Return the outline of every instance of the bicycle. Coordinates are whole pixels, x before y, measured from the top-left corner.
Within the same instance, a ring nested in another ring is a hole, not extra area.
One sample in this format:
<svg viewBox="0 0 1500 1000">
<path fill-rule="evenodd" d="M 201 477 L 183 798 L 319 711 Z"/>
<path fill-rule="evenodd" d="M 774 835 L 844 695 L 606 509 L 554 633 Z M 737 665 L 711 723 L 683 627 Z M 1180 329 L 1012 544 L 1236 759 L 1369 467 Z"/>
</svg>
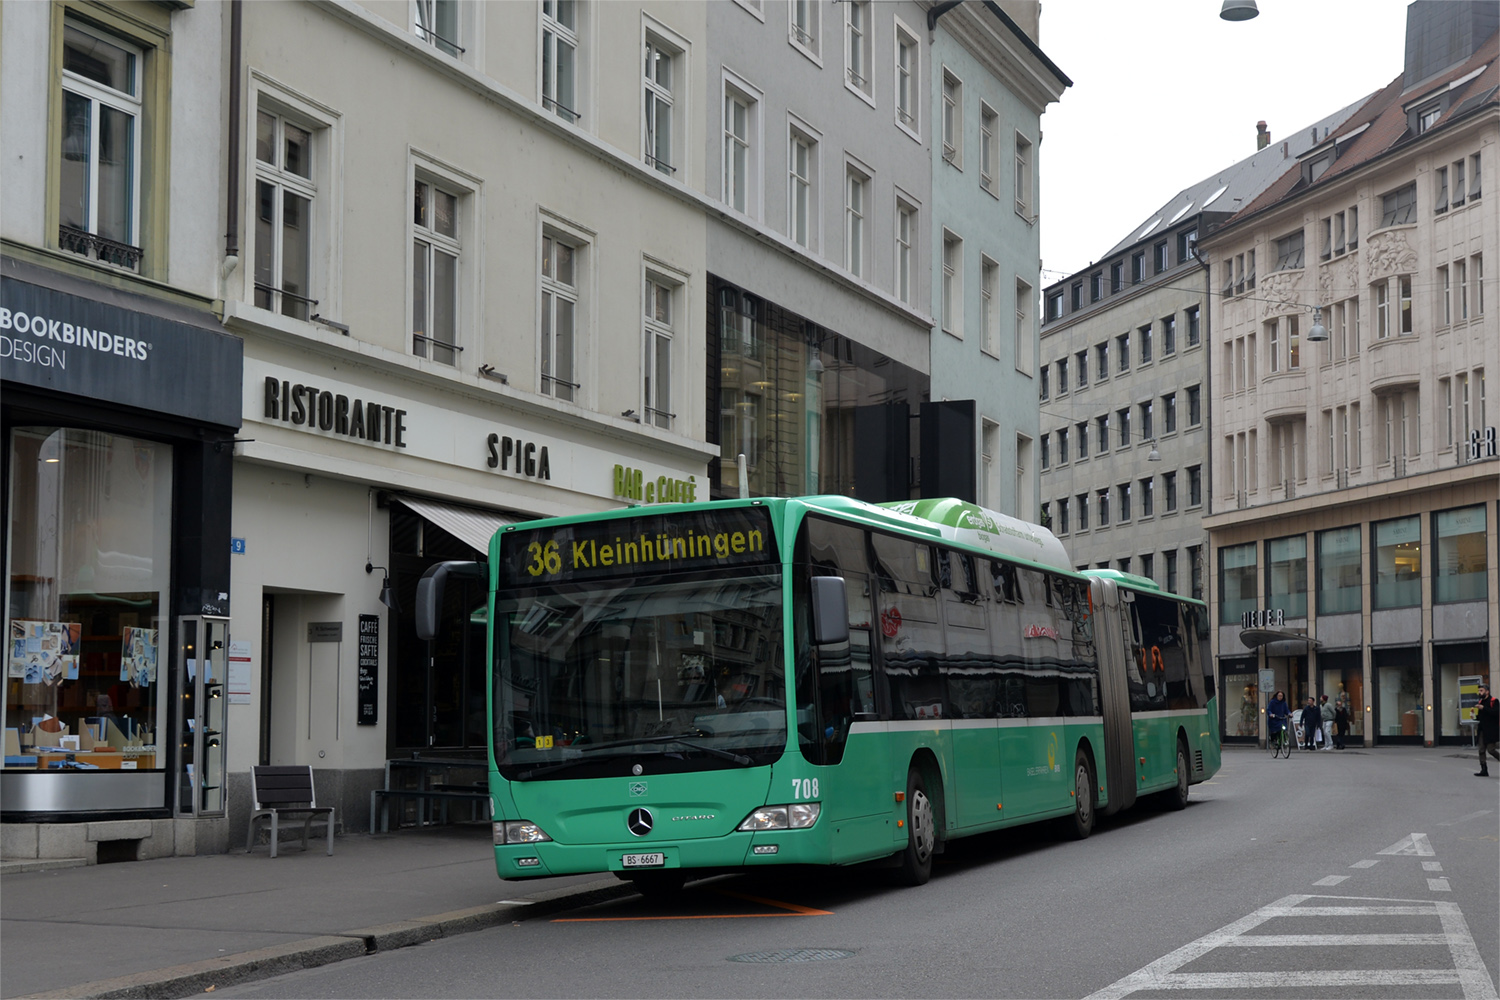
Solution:
<svg viewBox="0 0 1500 1000">
<path fill-rule="evenodd" d="M 1282 756 L 1290 758 L 1292 750 L 1292 743 L 1288 735 L 1289 726 L 1283 725 L 1276 734 L 1268 738 L 1267 745 L 1272 753 L 1273 759 Z"/>
</svg>

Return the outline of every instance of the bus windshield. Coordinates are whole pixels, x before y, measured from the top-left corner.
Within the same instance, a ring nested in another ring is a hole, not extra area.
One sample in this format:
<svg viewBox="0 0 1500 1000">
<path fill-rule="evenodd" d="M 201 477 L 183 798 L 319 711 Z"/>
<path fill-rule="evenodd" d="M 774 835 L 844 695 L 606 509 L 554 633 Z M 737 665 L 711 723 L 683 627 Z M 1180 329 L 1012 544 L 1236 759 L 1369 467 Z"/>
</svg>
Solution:
<svg viewBox="0 0 1500 1000">
<path fill-rule="evenodd" d="M 651 774 L 769 764 L 779 757 L 786 745 L 786 704 L 780 571 L 774 564 L 710 575 L 661 573 L 499 592 L 497 597 L 495 638 L 494 747 L 498 769 L 508 781 L 629 775 L 634 765 L 648 761 Z"/>
</svg>

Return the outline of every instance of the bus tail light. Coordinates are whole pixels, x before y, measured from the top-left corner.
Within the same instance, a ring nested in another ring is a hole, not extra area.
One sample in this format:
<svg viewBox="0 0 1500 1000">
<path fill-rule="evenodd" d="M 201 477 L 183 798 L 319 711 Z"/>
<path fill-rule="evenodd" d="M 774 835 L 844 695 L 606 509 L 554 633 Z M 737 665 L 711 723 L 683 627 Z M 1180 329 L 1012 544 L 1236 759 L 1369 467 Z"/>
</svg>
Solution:
<svg viewBox="0 0 1500 1000">
<path fill-rule="evenodd" d="M 493 836 L 494 845 L 537 843 L 553 840 L 537 824 L 524 820 L 517 821 L 497 821 L 492 824 Z"/>
<path fill-rule="evenodd" d="M 763 806 L 751 812 L 736 828 L 741 831 L 763 831 L 770 830 L 803 829 L 813 826 L 820 814 L 820 803 L 798 803 L 786 805 Z"/>
</svg>

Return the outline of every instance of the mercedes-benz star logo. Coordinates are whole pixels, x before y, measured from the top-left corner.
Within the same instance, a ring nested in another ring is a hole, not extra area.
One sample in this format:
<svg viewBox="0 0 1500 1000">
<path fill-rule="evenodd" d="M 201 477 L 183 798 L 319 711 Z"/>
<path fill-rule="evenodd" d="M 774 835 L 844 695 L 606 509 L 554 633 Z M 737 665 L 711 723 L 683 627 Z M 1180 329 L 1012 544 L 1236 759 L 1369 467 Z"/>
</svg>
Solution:
<svg viewBox="0 0 1500 1000">
<path fill-rule="evenodd" d="M 630 813 L 627 819 L 627 827 L 632 834 L 639 837 L 647 834 L 653 829 L 653 816 L 647 808 L 637 808 Z"/>
</svg>

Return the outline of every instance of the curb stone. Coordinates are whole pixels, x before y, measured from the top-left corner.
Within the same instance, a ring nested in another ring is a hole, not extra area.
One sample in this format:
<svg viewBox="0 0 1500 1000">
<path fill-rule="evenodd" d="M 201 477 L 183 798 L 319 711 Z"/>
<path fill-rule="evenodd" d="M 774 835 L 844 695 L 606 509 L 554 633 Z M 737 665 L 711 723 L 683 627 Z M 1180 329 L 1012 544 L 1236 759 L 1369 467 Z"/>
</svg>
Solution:
<svg viewBox="0 0 1500 1000">
<path fill-rule="evenodd" d="M 517 901 L 498 903 L 347 931 L 341 934 L 317 936 L 260 949 L 27 995 L 14 1000 L 152 1000 L 196 996 L 210 989 L 240 984 L 432 941 L 630 895 L 637 891 L 627 883 L 610 878 L 519 897 Z"/>
</svg>

